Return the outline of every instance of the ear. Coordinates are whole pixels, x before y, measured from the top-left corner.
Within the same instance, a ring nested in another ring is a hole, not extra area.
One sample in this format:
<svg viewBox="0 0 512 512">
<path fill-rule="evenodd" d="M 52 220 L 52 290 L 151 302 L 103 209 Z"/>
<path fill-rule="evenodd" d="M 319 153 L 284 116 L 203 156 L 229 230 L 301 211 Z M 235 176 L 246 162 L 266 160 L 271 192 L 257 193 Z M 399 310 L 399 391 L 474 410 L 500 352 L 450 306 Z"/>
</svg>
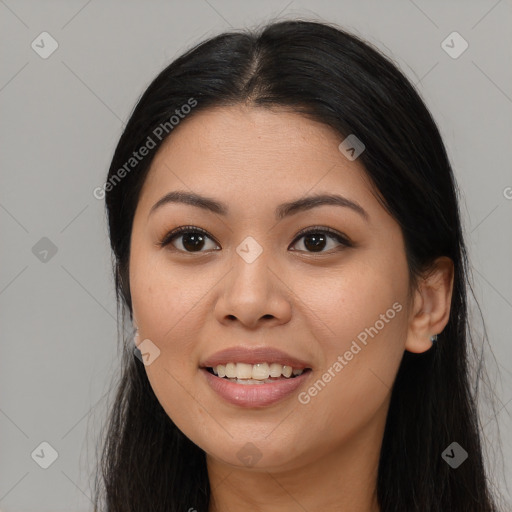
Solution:
<svg viewBox="0 0 512 512">
<path fill-rule="evenodd" d="M 445 327 L 449 319 L 453 287 L 454 271 L 453 260 L 444 256 L 437 259 L 432 266 L 420 279 L 413 298 L 413 306 L 409 322 L 405 350 L 415 353 L 421 353 L 427 351 L 432 345 L 431 336 L 440 333 Z"/>
</svg>

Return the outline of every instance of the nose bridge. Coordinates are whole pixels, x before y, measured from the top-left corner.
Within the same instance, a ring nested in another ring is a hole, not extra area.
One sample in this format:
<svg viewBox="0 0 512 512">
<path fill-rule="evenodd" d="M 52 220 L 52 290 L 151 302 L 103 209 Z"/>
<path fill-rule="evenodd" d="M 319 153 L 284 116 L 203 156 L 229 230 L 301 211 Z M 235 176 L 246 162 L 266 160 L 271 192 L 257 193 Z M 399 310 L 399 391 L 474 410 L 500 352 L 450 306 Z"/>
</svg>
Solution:
<svg viewBox="0 0 512 512">
<path fill-rule="evenodd" d="M 233 264 L 232 286 L 241 288 L 237 290 L 233 289 L 236 293 L 249 296 L 259 294 L 268 295 L 269 291 L 269 274 L 273 276 L 268 267 L 269 261 L 270 247 L 264 245 L 263 237 L 259 237 L 261 242 L 257 241 L 255 237 L 248 235 L 236 248 L 236 252 L 233 256 L 232 264 Z"/>
<path fill-rule="evenodd" d="M 271 251 L 268 245 L 263 246 L 263 236 L 261 245 L 254 236 L 247 236 L 237 247 L 232 259 L 232 268 L 225 282 L 222 297 L 217 306 L 217 312 L 222 318 L 235 317 L 243 323 L 250 325 L 255 324 L 260 318 L 272 316 L 282 321 L 287 321 L 290 313 L 290 307 L 286 295 L 282 291 L 276 278 Z"/>
</svg>

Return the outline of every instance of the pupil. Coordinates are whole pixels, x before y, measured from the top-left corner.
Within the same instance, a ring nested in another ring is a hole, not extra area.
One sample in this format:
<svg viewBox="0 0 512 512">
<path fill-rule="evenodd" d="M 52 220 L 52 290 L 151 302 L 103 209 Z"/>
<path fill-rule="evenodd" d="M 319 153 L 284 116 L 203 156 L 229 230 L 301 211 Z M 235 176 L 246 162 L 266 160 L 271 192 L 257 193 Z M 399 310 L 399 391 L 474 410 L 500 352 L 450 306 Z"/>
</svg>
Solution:
<svg viewBox="0 0 512 512">
<path fill-rule="evenodd" d="M 309 250 L 322 249 L 325 247 L 325 235 L 321 234 L 309 234 L 305 236 L 304 243 L 305 247 Z M 312 243 L 308 243 L 311 239 Z"/>
<path fill-rule="evenodd" d="M 183 246 L 188 250 L 201 249 L 204 243 L 204 239 L 202 234 L 194 233 L 185 233 L 183 236 Z M 199 245 L 197 244 L 199 241 Z"/>
</svg>

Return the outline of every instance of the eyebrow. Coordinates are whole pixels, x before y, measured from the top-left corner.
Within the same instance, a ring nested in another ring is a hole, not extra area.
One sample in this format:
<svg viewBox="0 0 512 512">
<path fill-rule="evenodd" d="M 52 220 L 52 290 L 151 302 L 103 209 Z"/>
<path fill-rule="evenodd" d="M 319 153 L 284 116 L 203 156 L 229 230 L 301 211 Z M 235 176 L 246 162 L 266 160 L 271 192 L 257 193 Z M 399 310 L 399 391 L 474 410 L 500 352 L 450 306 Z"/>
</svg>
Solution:
<svg viewBox="0 0 512 512">
<path fill-rule="evenodd" d="M 297 213 L 321 206 L 330 205 L 350 208 L 368 221 L 369 217 L 368 213 L 356 202 L 337 194 L 317 194 L 284 203 L 278 206 L 275 211 L 275 216 L 278 221 Z M 195 193 L 183 191 L 172 191 L 165 195 L 154 204 L 150 211 L 148 216 L 164 205 L 171 203 L 180 203 L 194 206 L 224 216 L 228 215 L 228 207 L 227 205 L 212 198 L 206 197 Z"/>
</svg>

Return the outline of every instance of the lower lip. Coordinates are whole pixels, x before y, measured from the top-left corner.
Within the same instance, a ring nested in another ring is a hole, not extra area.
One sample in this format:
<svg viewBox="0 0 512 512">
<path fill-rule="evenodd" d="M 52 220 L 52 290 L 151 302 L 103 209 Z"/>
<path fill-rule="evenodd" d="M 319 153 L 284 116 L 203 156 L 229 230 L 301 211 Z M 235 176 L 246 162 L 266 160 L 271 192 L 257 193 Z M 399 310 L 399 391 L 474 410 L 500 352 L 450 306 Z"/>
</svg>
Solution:
<svg viewBox="0 0 512 512">
<path fill-rule="evenodd" d="M 300 375 L 293 378 L 283 378 L 272 383 L 258 384 L 239 384 L 217 376 L 211 373 L 205 368 L 201 368 L 201 371 L 205 376 L 209 386 L 228 402 L 241 407 L 251 408 L 264 407 L 275 403 L 289 396 L 301 386 L 309 377 L 311 370 L 306 371 Z"/>
</svg>

